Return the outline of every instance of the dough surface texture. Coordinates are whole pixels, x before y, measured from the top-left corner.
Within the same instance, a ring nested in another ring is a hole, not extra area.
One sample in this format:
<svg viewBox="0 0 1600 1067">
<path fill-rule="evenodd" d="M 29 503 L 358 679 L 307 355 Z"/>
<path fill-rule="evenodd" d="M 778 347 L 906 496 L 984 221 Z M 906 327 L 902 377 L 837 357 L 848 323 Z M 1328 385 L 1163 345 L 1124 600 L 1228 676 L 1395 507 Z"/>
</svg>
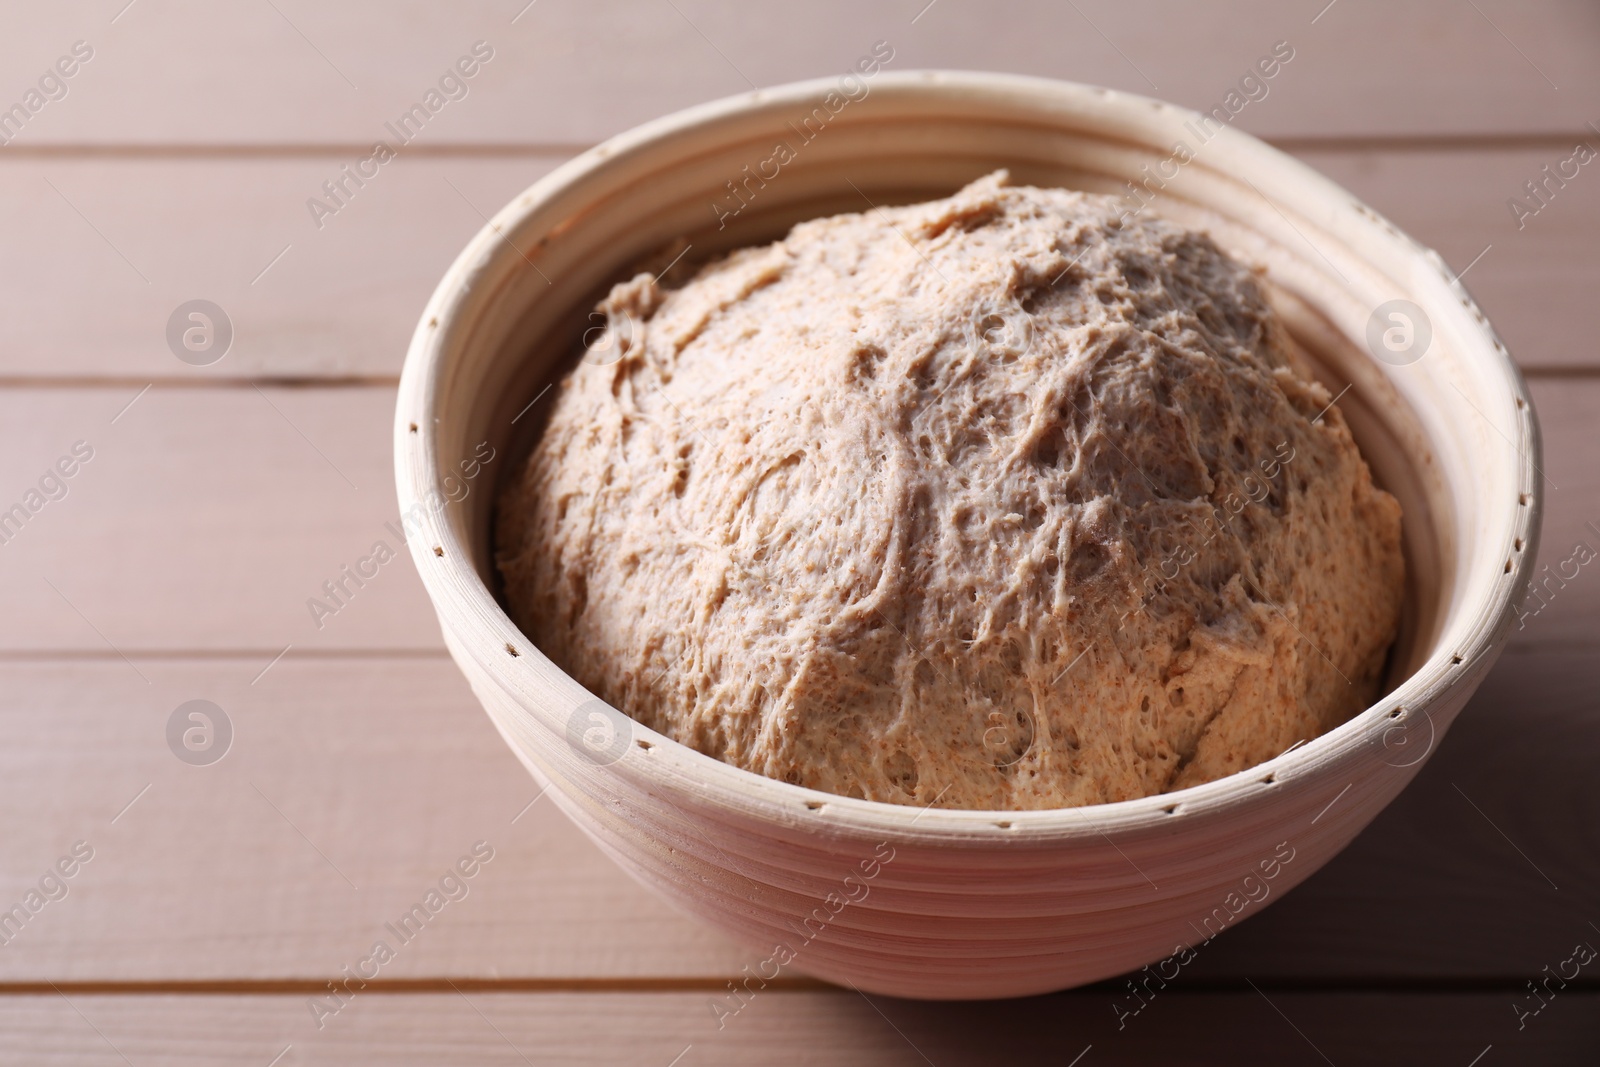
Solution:
<svg viewBox="0 0 1600 1067">
<path fill-rule="evenodd" d="M 1398 623 L 1404 579 L 1398 503 L 1376 486 L 1329 391 L 1309 378 L 1254 275 L 1201 234 L 1153 216 L 1120 220 L 1116 198 L 1012 185 L 1000 171 L 943 200 L 807 221 L 772 246 L 742 249 L 704 266 L 677 290 L 644 273 L 615 287 L 601 306 L 612 363 L 580 362 L 554 390 L 543 435 L 498 502 L 497 557 L 512 618 L 549 658 L 604 700 L 664 735 L 747 770 L 836 794 L 910 805 L 999 810 L 1067 807 L 1141 797 L 1212 780 L 1255 765 L 1344 721 L 1373 701 Z"/>
</svg>

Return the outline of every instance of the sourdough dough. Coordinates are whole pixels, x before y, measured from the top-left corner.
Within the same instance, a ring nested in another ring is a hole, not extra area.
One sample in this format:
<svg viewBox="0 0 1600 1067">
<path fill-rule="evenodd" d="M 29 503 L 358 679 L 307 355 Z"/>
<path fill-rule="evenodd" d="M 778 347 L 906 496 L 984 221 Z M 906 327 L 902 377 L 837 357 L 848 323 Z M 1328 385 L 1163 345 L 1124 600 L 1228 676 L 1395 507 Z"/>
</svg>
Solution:
<svg viewBox="0 0 1600 1067">
<path fill-rule="evenodd" d="M 543 436 L 499 502 L 498 557 L 513 618 L 553 661 L 610 704 L 697 750 L 764 775 L 852 797 L 945 808 L 1030 809 L 1120 801 L 1204 782 L 1250 767 L 1345 720 L 1373 700 L 1398 619 L 1403 581 L 1398 503 L 1375 485 L 1328 390 L 1308 378 L 1253 275 L 1201 234 L 1151 216 L 1120 221 L 1115 198 L 1011 185 L 1000 171 L 943 200 L 805 222 L 774 245 L 735 251 L 671 290 L 646 273 L 615 287 L 601 306 L 618 360 L 581 362 L 558 387 Z"/>
</svg>

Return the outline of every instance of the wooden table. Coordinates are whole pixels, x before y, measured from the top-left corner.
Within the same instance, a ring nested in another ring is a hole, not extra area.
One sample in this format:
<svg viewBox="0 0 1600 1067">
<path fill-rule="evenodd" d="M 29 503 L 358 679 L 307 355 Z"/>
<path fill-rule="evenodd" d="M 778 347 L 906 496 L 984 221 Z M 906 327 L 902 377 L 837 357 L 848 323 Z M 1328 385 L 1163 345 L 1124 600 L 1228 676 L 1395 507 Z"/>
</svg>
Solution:
<svg viewBox="0 0 1600 1067">
<path fill-rule="evenodd" d="M 1600 945 L 1599 696 L 1600 567 L 1576 562 L 1600 550 L 1600 358 L 1588 322 L 1600 290 L 1600 163 L 1566 164 L 1580 141 L 1600 148 L 1600 9 L 1578 0 L 1231 1 L 1202 8 L 1142 1 L 738 4 L 680 0 L 345 4 L 96 0 L 85 5 L 12 5 L 0 36 L 0 106 L 24 104 L 1 129 L 0 512 L 22 503 L 27 519 L 0 529 L 1 904 L 0 991 L 0 1062 L 22 1064 L 596 1063 L 609 1064 L 1352 1063 L 1593 1063 L 1600 1046 L 1600 961 L 1565 982 L 1575 945 Z M 457 250 L 515 192 L 585 146 L 659 113 L 754 86 L 843 71 L 881 39 L 895 50 L 890 68 L 981 67 L 1089 81 L 1210 108 L 1279 40 L 1296 56 L 1236 121 L 1338 179 L 1460 270 L 1531 379 L 1545 431 L 1547 595 L 1419 779 L 1346 853 L 1283 901 L 1224 937 L 1119 1030 L 1122 981 L 1030 1001 L 948 1005 L 869 999 L 794 975 L 776 980 L 720 1031 L 708 1004 L 753 955 L 662 905 L 622 874 L 538 795 L 451 665 L 409 560 L 390 562 L 330 616 L 314 619 L 306 603 L 388 533 L 394 514 L 389 425 L 400 359 L 422 302 Z M 324 192 L 480 40 L 493 51 L 393 160 L 334 202 Z M 235 334 L 221 361 L 191 366 L 167 344 L 168 318 L 194 298 L 220 305 Z M 473 847 L 493 855 L 406 941 L 388 932 Z M 321 999 L 382 938 L 399 947 L 375 980 L 340 999 Z M 232 732 L 183 745 L 189 700 L 212 701 Z"/>
</svg>

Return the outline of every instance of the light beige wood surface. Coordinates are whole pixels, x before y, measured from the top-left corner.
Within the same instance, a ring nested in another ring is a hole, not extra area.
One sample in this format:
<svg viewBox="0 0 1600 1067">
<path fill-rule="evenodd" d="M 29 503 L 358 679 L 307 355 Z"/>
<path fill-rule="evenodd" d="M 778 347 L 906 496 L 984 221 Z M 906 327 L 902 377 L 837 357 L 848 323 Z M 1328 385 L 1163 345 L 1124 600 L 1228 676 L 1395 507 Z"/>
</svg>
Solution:
<svg viewBox="0 0 1600 1067">
<path fill-rule="evenodd" d="M 97 49 L 64 100 L 47 107 L 27 129 L 27 144 L 367 144 L 479 39 L 496 50 L 463 99 L 447 104 L 421 134 L 427 143 L 589 143 L 669 111 L 752 88 L 845 71 L 879 39 L 893 44 L 893 68 L 989 69 L 1104 84 L 1198 108 L 1212 107 L 1274 42 L 1288 40 L 1297 54 L 1266 98 L 1240 116 L 1247 131 L 1272 136 L 1398 136 L 1578 133 L 1594 115 L 1583 105 L 1600 91 L 1600 75 L 1592 61 L 1600 20 L 1583 0 L 1547 0 L 1523 6 L 1504 0 L 1421 0 L 1399 5 L 1369 0 L 1282 3 L 1244 0 L 1201 6 L 1150 1 L 1080 0 L 1074 4 L 900 0 L 862 5 L 843 0 L 791 6 L 691 0 L 658 3 L 480 0 L 443 7 L 415 0 L 372 7 L 285 0 L 233 9 L 193 0 L 145 0 L 110 22 L 127 0 L 101 0 L 65 14 L 42 7 L 19 11 L 0 60 L 22 82 L 81 38 Z"/>
<path fill-rule="evenodd" d="M 462 245 L 499 207 L 569 154 L 403 158 L 392 163 L 340 212 L 315 225 L 306 204 L 349 158 L 322 153 L 256 156 L 116 155 L 110 158 L 21 156 L 0 167 L 0 214 L 8 234 L 0 260 L 19 310 L 48 308 L 50 296 L 88 283 L 100 297 L 93 317 L 18 313 L 11 327 L 4 376 L 52 379 L 98 377 L 145 383 L 153 379 L 319 378 L 376 377 L 394 381 L 419 308 Z M 234 345 L 220 363 L 194 368 L 173 357 L 164 338 L 167 318 L 179 304 L 194 298 L 210 299 L 225 309 L 235 328 Z"/>
<path fill-rule="evenodd" d="M 440 976 L 565 978 L 711 976 L 738 971 L 744 955 L 633 884 L 554 809 L 499 739 L 448 659 L 386 655 L 372 658 L 286 658 L 253 683 L 267 659 L 144 658 L 0 665 L 6 700 L 0 810 L 10 826 L 0 901 L 18 901 L 58 857 L 80 838 L 96 850 L 61 900 L 45 907 L 0 953 L 0 981 L 319 980 L 359 958 L 447 872 L 478 841 L 487 841 L 495 857 L 383 974 L 386 980 Z M 232 748 L 220 762 L 202 767 L 183 765 L 167 748 L 164 729 L 174 707 L 200 697 L 222 706 L 234 728 Z"/>
<path fill-rule="evenodd" d="M 394 518 L 388 432 L 395 374 L 418 310 L 457 249 L 513 193 L 590 143 L 667 110 L 748 87 L 841 70 L 878 38 L 894 42 L 897 68 L 944 66 L 1025 72 L 1105 84 L 1205 108 L 1278 38 L 1293 41 L 1298 57 L 1238 125 L 1285 146 L 1445 254 L 1533 377 L 1552 483 L 1541 559 L 1559 565 L 1580 538 L 1600 549 L 1598 354 L 1586 319 L 1600 273 L 1600 181 L 1589 166 L 1520 230 L 1505 203 L 1582 138 L 1599 147 L 1600 15 L 1579 0 L 1173 6 L 1146 3 L 809 5 L 496 3 L 330 7 L 103 1 L 15 9 L 0 36 L 0 104 L 9 104 L 79 38 L 97 54 L 0 154 L 0 508 L 16 502 L 76 439 L 93 441 L 97 457 L 0 552 L 1 902 L 16 902 L 75 840 L 93 841 L 97 856 L 0 954 L 0 1060 L 39 1063 L 576 1062 L 679 1062 L 984 1063 L 994 1054 L 1136 1063 L 1208 1048 L 1224 1060 L 1473 1063 L 1565 1061 L 1600 1044 L 1592 991 L 1564 993 L 1520 1032 L 1510 1006 L 1597 921 L 1593 790 L 1600 584 L 1588 565 L 1533 616 L 1417 782 L 1316 879 L 1216 943 L 1173 994 L 1116 1034 L 1112 988 L 1011 1005 L 927 1006 L 776 988 L 720 1034 L 705 1001 L 750 955 L 654 901 L 542 800 L 510 823 L 535 792 L 446 659 L 415 573 L 400 559 L 318 631 L 303 603 Z M 372 932 L 480 837 L 498 849 L 469 895 L 397 958 L 392 985 L 375 985 L 319 1034 L 304 998 L 364 948 Z M 477 38 L 493 42 L 497 58 L 348 208 L 316 229 L 304 203 Z M 164 747 L 165 716 L 193 696 L 217 700 L 239 728 L 230 756 L 206 769 L 180 765 Z M 222 363 L 191 369 L 167 352 L 162 331 L 175 304 L 197 296 L 221 302 L 239 331 Z"/>
<path fill-rule="evenodd" d="M 0 261 L 15 308 L 1 379 L 111 378 L 140 386 L 153 379 L 396 378 L 416 315 L 460 247 L 494 211 L 570 155 L 534 147 L 506 155 L 470 150 L 398 159 L 337 214 L 316 225 L 305 205 L 349 158 L 330 151 L 253 155 L 114 154 L 108 157 L 23 153 L 0 168 L 0 216 L 7 234 Z M 1501 148 L 1290 143 L 1294 154 L 1349 188 L 1420 241 L 1438 249 L 1468 284 L 1524 368 L 1574 368 L 1594 360 L 1594 344 L 1582 321 L 1587 299 L 1600 285 L 1600 184 L 1586 170 L 1521 226 L 1506 204 L 1522 185 L 1568 157 L 1580 133 Z M 162 336 L 167 317 L 181 302 L 201 296 L 228 312 L 237 332 L 231 352 L 210 367 L 191 367 L 173 358 Z M 92 285 L 100 302 L 93 316 L 44 315 L 54 294 Z"/>
</svg>

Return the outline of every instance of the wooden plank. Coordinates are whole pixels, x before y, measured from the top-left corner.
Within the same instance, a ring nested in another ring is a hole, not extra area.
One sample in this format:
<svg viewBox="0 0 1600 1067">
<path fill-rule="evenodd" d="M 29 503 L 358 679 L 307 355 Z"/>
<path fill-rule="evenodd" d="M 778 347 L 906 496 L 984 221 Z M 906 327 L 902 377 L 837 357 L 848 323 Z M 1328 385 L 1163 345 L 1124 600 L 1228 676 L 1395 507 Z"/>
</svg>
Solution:
<svg viewBox="0 0 1600 1067">
<path fill-rule="evenodd" d="M 81 839 L 95 854 L 0 950 L 0 1061 L 29 1063 L 232 1062 L 908 1063 L 1246 1061 L 1407 1063 L 1583 1062 L 1600 1044 L 1600 998 L 1591 975 L 1517 1028 L 1526 988 L 1591 934 L 1600 810 L 1584 782 L 1597 731 L 1590 670 L 1600 592 L 1587 564 L 1556 580 L 1423 775 L 1351 848 L 1291 896 L 1228 934 L 1119 1030 L 1120 984 L 1030 1001 L 950 1005 L 871 1000 L 786 979 L 718 1026 L 713 1004 L 750 953 L 657 903 L 581 837 L 533 787 L 443 656 L 420 582 L 402 557 L 317 628 L 304 601 L 392 531 L 388 436 L 393 378 L 421 301 L 481 218 L 580 146 L 672 108 L 744 88 L 844 69 L 879 37 L 895 44 L 894 67 L 984 67 L 1093 81 L 1207 107 L 1277 38 L 1293 40 L 1298 56 L 1238 124 L 1280 139 L 1469 273 L 1467 281 L 1523 365 L 1544 372 L 1600 368 L 1583 322 L 1599 278 L 1600 190 L 1587 168 L 1519 227 L 1505 201 L 1568 154 L 1600 86 L 1600 18 L 1582 2 L 1274 5 L 1246 0 L 1191 13 L 1143 2 L 993 8 L 918 1 L 866 13 L 839 0 L 784 12 L 696 0 L 670 5 L 480 3 L 327 9 L 296 0 L 239 12 L 159 0 L 105 0 L 89 10 L 15 12 L 0 46 L 4 69 L 40 72 L 75 39 L 93 40 L 97 55 L 0 155 L 0 266 L 8 328 L 1 378 L 84 384 L 0 390 L 0 510 L 17 501 L 80 439 L 96 456 L 0 550 L 0 718 L 1 905 L 18 901 Z M 1536 383 L 1551 487 L 1541 560 L 1553 568 L 1600 544 L 1599 381 L 1568 376 Z M 493 41 L 497 58 L 351 206 L 316 228 L 304 202 L 476 38 Z M 308 1002 L 480 840 L 496 852 L 368 989 L 318 1027 Z M 236 346 L 220 364 L 192 369 L 168 352 L 162 333 L 173 307 L 196 296 L 218 300 L 236 321 Z M 235 736 L 220 763 L 186 766 L 166 740 L 172 710 L 197 697 L 225 707 Z M 346 379 L 343 388 L 254 390 L 251 379 Z"/>
<path fill-rule="evenodd" d="M 718 981 L 763 958 L 658 903 L 587 842 L 545 798 L 523 813 L 537 790 L 478 708 L 452 665 L 445 659 L 286 659 L 256 681 L 259 662 L 222 658 L 121 661 L 0 664 L 0 729 L 9 742 L 0 756 L 0 818 L 9 829 L 0 860 L 0 906 L 17 902 L 81 838 L 96 851 L 59 901 L 46 905 L 0 952 L 0 982 L 326 981 L 360 958 L 477 840 L 490 842 L 496 856 L 430 927 L 400 950 L 383 979 Z M 1197 981 L 1386 981 L 1441 978 L 1520 984 L 1588 937 L 1600 865 L 1592 839 L 1600 803 L 1582 784 L 1600 736 L 1588 666 L 1592 652 L 1510 652 L 1417 780 L 1346 852 L 1288 897 L 1200 950 L 1185 972 Z M 212 766 L 186 766 L 168 748 L 165 730 L 176 707 L 198 697 L 218 704 L 233 726 L 232 748 Z"/>
<path fill-rule="evenodd" d="M 1245 129 L 1280 136 L 1575 133 L 1593 116 L 1584 107 L 1600 93 L 1600 72 L 1591 61 L 1600 37 L 1600 20 L 1583 0 L 1552 0 L 1523 8 L 1507 0 L 1481 0 L 1475 7 L 1445 0 L 1389 5 L 1370 0 L 1284 4 L 1255 0 L 1176 8 L 1159 0 L 1086 0 L 1071 6 L 1036 0 L 1001 7 L 910 0 L 868 8 L 838 0 L 759 12 L 725 0 L 681 0 L 675 4 L 475 2 L 441 6 L 413 0 L 387 5 L 379 16 L 363 5 L 331 7 L 300 0 L 237 9 L 199 3 L 147 1 L 119 14 L 126 0 L 64 10 L 42 5 L 17 14 L 0 49 L 0 67 L 14 73 L 6 92 L 18 96 L 79 38 L 90 43 L 95 56 L 72 77 L 67 97 L 41 107 L 16 138 L 20 144 L 154 144 L 369 143 L 481 39 L 495 50 L 460 99 L 442 104 L 420 134 L 429 143 L 589 143 L 668 111 L 762 85 L 845 72 L 880 39 L 893 44 L 892 69 L 947 67 L 1007 71 L 1097 83 L 1204 108 L 1215 106 L 1275 41 L 1290 41 L 1296 56 L 1238 120 Z"/>
<path fill-rule="evenodd" d="M 1525 600 L 1511 641 L 1517 646 L 1554 647 L 1575 643 L 1593 645 L 1600 636 L 1600 568 L 1590 564 L 1600 552 L 1600 444 L 1593 429 L 1600 412 L 1600 384 L 1593 379 L 1533 381 L 1531 389 L 1541 425 L 1543 454 L 1541 466 L 1546 478 L 1546 507 L 1534 581 L 1541 591 Z M 1482 417 L 1467 411 L 1462 417 Z"/>
<path fill-rule="evenodd" d="M 564 158 L 561 154 L 452 158 L 401 156 L 318 227 L 305 204 L 348 160 L 336 153 L 270 158 L 8 159 L 0 153 L 0 276 L 9 279 L 2 301 L 11 325 L 2 376 L 113 377 L 125 380 L 372 376 L 396 377 L 420 309 L 450 261 L 488 216 Z M 1588 302 L 1600 283 L 1600 176 L 1585 167 L 1520 227 L 1505 202 L 1516 194 L 1537 207 L 1521 187 L 1571 155 L 1571 143 L 1555 141 L 1544 147 L 1406 150 L 1301 148 L 1297 152 L 1470 274 L 1465 278 L 1525 368 L 1600 367 L 1600 355 L 1586 327 Z M 193 367 L 176 357 L 165 342 L 166 323 L 178 305 L 198 297 L 219 304 L 234 323 L 234 346 L 218 363 Z"/>
<path fill-rule="evenodd" d="M 1470 289 L 1522 367 L 1529 370 L 1600 367 L 1600 347 L 1586 327 L 1594 292 L 1600 287 L 1600 259 L 1593 251 L 1600 243 L 1600 155 L 1582 167 L 1573 159 L 1578 137 L 1540 147 L 1466 147 L 1421 151 L 1298 149 L 1295 155 L 1355 193 L 1419 241 L 1438 250 Z M 1525 190 L 1528 182 L 1544 182 L 1541 201 Z M 1589 131 L 1583 141 L 1600 151 L 1600 137 Z M 1527 210 L 1515 212 L 1507 202 L 1516 199 Z"/>
<path fill-rule="evenodd" d="M 180 376 L 209 382 L 219 378 L 397 376 L 421 309 L 448 265 L 489 216 L 556 164 L 561 156 L 455 159 L 399 158 L 362 186 L 337 214 L 314 220 L 305 203 L 350 160 L 333 154 L 261 159 L 7 160 L 0 154 L 0 277 L 6 278 L 7 349 L 0 375 L 56 378 L 93 376 L 142 381 Z M 194 367 L 176 357 L 166 338 L 167 323 L 181 303 L 204 298 L 220 306 L 233 326 L 233 344 L 218 362 Z"/>
<path fill-rule="evenodd" d="M 6 390 L 0 393 L 0 424 L 6 428 L 6 448 L 0 462 L 3 509 L 26 500 L 39 481 L 81 439 L 95 454 L 66 483 L 66 497 L 46 503 L 1 547 L 0 594 L 10 608 L 0 626 L 0 650 L 98 651 L 109 655 L 154 650 L 260 650 L 260 663 L 292 643 L 294 655 L 355 648 L 440 648 L 439 631 L 408 555 L 392 558 L 358 588 L 341 574 L 383 543 L 397 551 L 401 540 L 384 525 L 398 519 L 389 451 L 394 392 L 390 386 L 335 389 L 154 388 L 143 394 L 132 385 L 120 388 Z M 307 604 L 312 597 L 339 608 L 335 615 L 314 617 Z M 327 595 L 323 582 L 346 581 L 342 607 Z"/>
<path fill-rule="evenodd" d="M 1 546 L 0 595 L 11 609 L 0 618 L 0 653 L 94 651 L 111 657 L 121 653 L 247 650 L 265 660 L 292 644 L 291 656 L 349 650 L 441 648 L 437 625 L 409 557 L 392 560 L 358 588 L 342 577 L 344 567 L 401 542 L 387 524 L 397 520 L 389 451 L 393 393 L 389 386 L 293 389 L 155 387 L 143 394 L 131 384 L 121 388 L 35 388 L 0 391 L 0 421 L 7 446 L 0 450 L 0 513 L 25 500 L 44 474 L 81 439 L 96 453 L 68 482 L 65 498 L 47 503 Z M 1596 498 L 1600 445 L 1590 430 L 1600 403 L 1600 379 L 1538 381 L 1534 390 L 1545 430 L 1544 469 L 1553 481 L 1540 559 L 1557 568 L 1582 538 L 1600 551 Z M 1588 566 L 1550 595 L 1515 641 L 1592 642 L 1600 627 L 1600 581 Z M 345 581 L 341 605 L 328 596 L 323 583 Z M 315 598 L 337 613 L 316 612 L 308 603 Z M 500 476 L 492 463 L 480 480 Z M 489 492 L 487 479 L 469 489 Z"/>
<path fill-rule="evenodd" d="M 628 1064 L 743 1067 L 751 1063 L 912 1067 L 1037 1063 L 1099 1065 L 1175 1063 L 1371 1064 L 1474 1063 L 1562 1064 L 1587 1062 L 1600 1038 L 1600 995 L 1564 991 L 1519 1032 L 1510 1009 L 1515 991 L 1455 994 L 1302 992 L 1247 988 L 1237 993 L 1163 993 L 1118 1032 L 1111 993 L 1100 992 L 1012 1001 L 945 1004 L 866 999 L 853 993 L 760 993 L 719 1031 L 712 1019 L 706 993 L 623 994 L 443 992 L 402 996 L 359 993 L 318 1032 L 301 996 L 130 996 L 51 993 L 0 998 L 0 1050 L 7 1060 L 46 1067 L 184 1061 L 262 1066 L 282 1054 L 281 1064 Z"/>
<path fill-rule="evenodd" d="M 333 979 L 386 939 L 398 954 L 382 971 L 386 979 L 426 977 L 712 975 L 737 972 L 745 956 L 706 928 L 680 917 L 626 877 L 564 818 L 538 789 L 492 727 L 452 665 L 442 658 L 302 661 L 287 657 L 252 684 L 263 663 L 229 658 L 100 663 L 0 664 L 6 698 L 0 705 L 7 745 L 0 754 L 0 818 L 8 828 L 0 860 L 0 909 L 17 904 L 80 839 L 94 854 L 66 881 L 67 895 L 42 907 L 0 948 L 0 981 Z M 198 698 L 220 706 L 233 732 L 226 755 L 208 766 L 184 763 L 169 749 L 168 724 L 177 707 Z M 399 922 L 481 840 L 494 853 L 422 929 L 404 944 L 384 924 Z"/>
</svg>

